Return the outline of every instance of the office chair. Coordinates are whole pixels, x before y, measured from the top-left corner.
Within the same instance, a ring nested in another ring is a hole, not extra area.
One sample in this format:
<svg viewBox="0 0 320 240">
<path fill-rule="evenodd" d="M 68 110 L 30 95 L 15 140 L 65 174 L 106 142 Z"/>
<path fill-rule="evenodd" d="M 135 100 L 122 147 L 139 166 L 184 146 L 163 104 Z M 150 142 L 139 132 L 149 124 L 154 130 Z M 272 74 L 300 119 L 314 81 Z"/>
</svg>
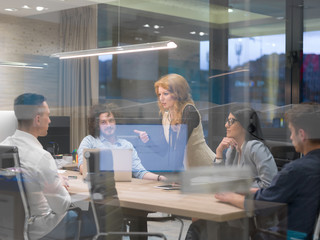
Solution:
<svg viewBox="0 0 320 240">
<path fill-rule="evenodd" d="M 5 203 L 0 206 L 1 217 L 0 222 L 0 239 L 19 239 L 29 240 L 28 231 L 29 224 L 31 221 L 31 215 L 26 193 L 22 171 L 20 167 L 20 162 L 18 152 L 18 148 L 14 146 L 4 146 L 0 145 L 0 200 Z M 76 240 L 80 239 L 81 223 L 81 208 L 70 206 L 69 210 L 73 210 L 77 213 L 78 227 L 78 231 L 74 238 Z M 12 216 L 12 221 L 8 221 L 7 216 Z M 9 210 L 8 215 L 4 214 Z"/>
<path fill-rule="evenodd" d="M 279 172 L 283 167 L 284 165 L 296 159 L 300 158 L 300 154 L 295 151 L 295 149 L 292 144 L 288 143 L 281 142 L 275 141 L 266 140 L 266 145 L 269 147 L 270 151 L 274 158 Z"/>
<path fill-rule="evenodd" d="M 277 239 L 275 240 L 287 239 L 287 205 L 283 203 L 279 203 L 260 201 L 253 200 L 253 204 L 254 210 L 253 215 L 250 219 L 251 227 L 250 231 L 251 240 L 270 239 L 270 240 Z M 272 230 L 273 226 L 277 226 L 277 232 Z"/>
<path fill-rule="evenodd" d="M 114 175 L 113 171 L 100 171 L 100 152 L 93 152 L 87 151 L 84 156 L 87 160 L 87 165 L 88 173 L 87 177 L 90 195 L 90 202 L 92 209 L 97 232 L 93 239 L 95 240 L 104 235 L 109 240 L 119 239 L 123 236 L 152 236 L 164 239 L 165 240 L 167 239 L 165 235 L 161 233 L 135 232 L 126 232 L 122 231 L 124 221 L 120 204 L 115 186 Z M 103 161 L 112 161 L 112 158 L 108 159 L 103 159 Z M 107 149 L 102 151 L 108 151 Z"/>
<path fill-rule="evenodd" d="M 28 205 L 21 173 L 19 166 L 20 166 L 19 160 L 18 151 L 17 147 L 9 146 L 0 146 L 0 194 L 1 202 L 3 203 L 1 213 L 2 217 L 0 229 L 1 229 L 0 239 L 23 239 L 28 240 L 28 222 L 30 215 L 29 207 Z M 8 215 L 3 213 L 8 212 Z M 12 218 L 10 222 L 11 216 Z"/>
<path fill-rule="evenodd" d="M 258 220 L 257 216 L 253 216 L 253 223 L 255 228 L 253 234 L 251 234 L 251 240 L 256 240 L 267 239 L 274 240 L 272 239 L 278 240 L 285 239 L 304 239 L 306 235 L 305 233 L 300 233 L 288 230 L 287 230 L 286 226 L 282 226 L 285 224 L 282 224 L 279 229 L 282 229 L 282 232 L 278 232 L 272 231 L 261 225 Z M 313 240 L 319 240 L 320 230 L 320 213 L 319 213 L 315 223 L 315 229 L 313 233 Z M 279 207 L 275 207 L 276 212 L 273 212 L 280 216 L 282 215 L 282 217 L 279 217 L 279 220 L 284 217 L 284 212 L 286 212 L 285 208 L 281 207 L 281 204 L 279 204 Z M 299 234 L 301 234 L 301 238 L 300 238 Z M 280 214 L 278 213 L 281 212 Z"/>
<path fill-rule="evenodd" d="M 285 233 L 281 233 L 270 230 L 266 228 L 260 227 L 258 221 L 256 217 L 251 218 L 251 222 L 253 222 L 253 228 L 254 228 L 250 234 L 250 240 L 262 240 L 266 239 L 273 240 L 281 240 L 281 239 L 285 240 L 287 239 L 287 235 Z"/>
</svg>

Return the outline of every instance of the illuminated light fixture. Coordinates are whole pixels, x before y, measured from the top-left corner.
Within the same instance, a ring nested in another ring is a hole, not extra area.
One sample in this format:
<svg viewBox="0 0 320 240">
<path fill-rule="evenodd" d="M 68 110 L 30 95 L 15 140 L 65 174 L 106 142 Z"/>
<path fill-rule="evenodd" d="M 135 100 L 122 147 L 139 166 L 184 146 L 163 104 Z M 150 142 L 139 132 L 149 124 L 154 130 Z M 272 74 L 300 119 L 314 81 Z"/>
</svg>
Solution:
<svg viewBox="0 0 320 240">
<path fill-rule="evenodd" d="M 68 59 L 86 57 L 105 55 L 112 54 L 118 54 L 131 53 L 138 52 L 151 51 L 176 48 L 177 46 L 174 42 L 170 41 L 163 41 L 159 42 L 156 42 L 140 44 L 129 45 L 112 47 L 105 48 L 101 48 L 85 50 L 68 52 L 64 52 L 52 54 L 51 57 L 56 57 L 60 59 Z"/>
<path fill-rule="evenodd" d="M 3 10 L 11 12 L 14 12 L 19 10 L 15 8 L 7 8 Z"/>
<path fill-rule="evenodd" d="M 37 11 L 41 11 L 45 10 L 45 8 L 41 6 L 37 6 L 36 9 Z"/>
<path fill-rule="evenodd" d="M 232 13 L 234 10 L 230 8 L 228 8 L 228 13 Z"/>
<path fill-rule="evenodd" d="M 23 5 L 22 8 L 25 9 L 32 9 L 27 5 Z"/>
<path fill-rule="evenodd" d="M 117 54 L 132 53 L 139 52 L 152 51 L 177 48 L 177 45 L 172 41 L 165 41 L 146 43 L 141 44 L 125 45 L 121 46 L 119 45 L 120 41 L 120 14 L 121 16 L 120 9 L 121 11 L 120 2 L 122 0 L 118 0 L 118 46 L 103 48 L 90 49 L 77 51 L 68 52 L 54 53 L 49 57 L 55 57 L 61 59 L 69 59 L 87 57 L 106 55 Z M 157 29 L 162 27 L 158 25 L 154 25 L 154 28 Z M 144 25 L 144 27 L 150 27 L 149 23 Z"/>
<path fill-rule="evenodd" d="M 191 31 L 190 33 L 191 35 L 195 35 L 197 33 L 195 31 Z"/>
<path fill-rule="evenodd" d="M 43 69 L 47 67 L 48 65 L 47 63 L 39 64 L 33 64 L 17 62 L 11 62 L 7 61 L 9 62 L 0 62 L 0 67 L 10 67 L 21 68 L 38 69 Z"/>
</svg>

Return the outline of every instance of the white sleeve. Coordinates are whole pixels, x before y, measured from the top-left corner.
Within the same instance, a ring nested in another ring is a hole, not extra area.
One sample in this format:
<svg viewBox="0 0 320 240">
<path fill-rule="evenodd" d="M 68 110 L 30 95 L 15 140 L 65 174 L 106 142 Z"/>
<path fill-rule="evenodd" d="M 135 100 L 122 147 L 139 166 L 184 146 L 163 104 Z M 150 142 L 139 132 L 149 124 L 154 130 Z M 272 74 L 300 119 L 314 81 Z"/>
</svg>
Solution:
<svg viewBox="0 0 320 240">
<path fill-rule="evenodd" d="M 63 185 L 58 174 L 57 169 L 55 162 L 50 153 L 45 153 L 42 157 L 39 163 L 38 169 L 39 169 L 37 174 L 39 179 L 38 180 L 41 186 L 44 195 L 51 209 L 55 212 L 61 214 L 65 212 L 69 207 L 71 203 L 71 198 L 68 192 Z"/>
</svg>

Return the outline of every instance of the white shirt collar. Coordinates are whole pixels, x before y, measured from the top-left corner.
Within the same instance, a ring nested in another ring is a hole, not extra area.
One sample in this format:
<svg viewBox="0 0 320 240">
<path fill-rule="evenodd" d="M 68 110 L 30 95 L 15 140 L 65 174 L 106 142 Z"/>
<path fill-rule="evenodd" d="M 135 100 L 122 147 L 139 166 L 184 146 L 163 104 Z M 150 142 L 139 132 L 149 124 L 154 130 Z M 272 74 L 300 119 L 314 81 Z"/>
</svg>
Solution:
<svg viewBox="0 0 320 240">
<path fill-rule="evenodd" d="M 112 145 L 114 145 L 121 146 L 121 142 L 120 144 L 118 137 L 116 135 L 116 142 L 113 144 L 106 138 L 101 134 L 99 137 L 99 138 L 101 142 L 105 142 L 105 141 L 111 144 Z"/>
<path fill-rule="evenodd" d="M 28 139 L 28 140 L 33 142 L 39 146 L 39 147 L 43 148 L 43 147 L 36 137 L 35 137 L 31 134 L 27 132 L 23 131 L 17 129 L 14 135 L 15 136 Z"/>
</svg>

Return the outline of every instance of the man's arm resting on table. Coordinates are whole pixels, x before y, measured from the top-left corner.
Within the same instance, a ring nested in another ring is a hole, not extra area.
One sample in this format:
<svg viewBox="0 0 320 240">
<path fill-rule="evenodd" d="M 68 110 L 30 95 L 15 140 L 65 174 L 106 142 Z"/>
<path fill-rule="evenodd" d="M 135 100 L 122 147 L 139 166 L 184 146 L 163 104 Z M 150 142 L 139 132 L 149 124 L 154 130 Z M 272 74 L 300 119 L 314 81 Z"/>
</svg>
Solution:
<svg viewBox="0 0 320 240">
<path fill-rule="evenodd" d="M 220 201 L 232 204 L 233 205 L 242 209 L 244 209 L 244 204 L 245 196 L 240 194 L 228 192 L 226 193 L 219 193 L 215 194 L 215 198 L 219 200 Z"/>
<path fill-rule="evenodd" d="M 150 180 L 164 181 L 168 179 L 164 176 L 160 175 L 159 175 L 149 172 L 148 172 L 144 174 L 143 179 Z"/>
</svg>

